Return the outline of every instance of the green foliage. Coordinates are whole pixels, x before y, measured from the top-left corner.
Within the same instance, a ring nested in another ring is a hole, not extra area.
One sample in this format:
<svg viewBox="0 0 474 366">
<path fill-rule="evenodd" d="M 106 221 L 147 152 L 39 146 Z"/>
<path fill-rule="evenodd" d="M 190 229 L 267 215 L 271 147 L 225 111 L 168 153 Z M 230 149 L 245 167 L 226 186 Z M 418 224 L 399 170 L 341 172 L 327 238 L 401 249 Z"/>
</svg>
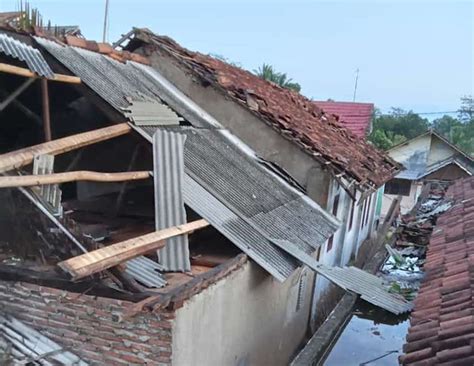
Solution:
<svg viewBox="0 0 474 366">
<path fill-rule="evenodd" d="M 440 134 L 466 153 L 474 155 L 474 102 L 472 96 L 466 96 L 461 99 L 461 107 L 458 112 L 458 118 L 456 118 L 446 115 L 431 122 L 415 113 L 411 111 L 407 112 L 398 108 L 393 108 L 389 114 L 383 115 L 377 112 L 374 120 L 372 133 L 367 137 L 373 144 L 382 149 L 386 150 L 400 143 L 413 138 L 423 133 L 430 128 L 434 129 Z"/>
<path fill-rule="evenodd" d="M 282 87 L 288 89 L 294 90 L 298 92 L 301 90 L 301 86 L 288 77 L 286 73 L 282 73 L 275 71 L 271 65 L 265 63 L 256 70 L 253 71 L 257 76 L 265 80 L 273 82 Z"/>
</svg>

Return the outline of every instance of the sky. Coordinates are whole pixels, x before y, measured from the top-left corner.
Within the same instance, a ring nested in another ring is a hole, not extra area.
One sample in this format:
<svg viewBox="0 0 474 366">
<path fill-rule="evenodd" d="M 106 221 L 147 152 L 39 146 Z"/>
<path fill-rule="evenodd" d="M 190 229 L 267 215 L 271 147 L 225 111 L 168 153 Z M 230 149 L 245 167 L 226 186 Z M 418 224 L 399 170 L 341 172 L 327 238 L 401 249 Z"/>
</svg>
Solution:
<svg viewBox="0 0 474 366">
<path fill-rule="evenodd" d="M 156 33 L 169 36 L 186 48 L 196 51 L 221 55 L 249 70 L 257 69 L 264 62 L 273 65 L 276 70 L 284 72 L 301 85 L 303 94 L 316 100 L 352 101 L 357 68 L 359 73 L 356 101 L 373 103 L 385 113 L 395 107 L 422 113 L 452 111 L 458 110 L 460 96 L 474 94 L 474 0 L 468 1 L 447 0 L 377 1 L 241 0 L 109 0 L 109 14 L 108 41 L 113 42 L 133 27 L 147 27 Z M 31 6 L 38 8 L 45 19 L 49 19 L 53 25 L 79 25 L 86 39 L 102 40 L 105 0 L 30 0 Z M 15 10 L 19 0 L 0 0 L 0 11 Z M 432 119 L 439 115 L 424 115 Z"/>
</svg>

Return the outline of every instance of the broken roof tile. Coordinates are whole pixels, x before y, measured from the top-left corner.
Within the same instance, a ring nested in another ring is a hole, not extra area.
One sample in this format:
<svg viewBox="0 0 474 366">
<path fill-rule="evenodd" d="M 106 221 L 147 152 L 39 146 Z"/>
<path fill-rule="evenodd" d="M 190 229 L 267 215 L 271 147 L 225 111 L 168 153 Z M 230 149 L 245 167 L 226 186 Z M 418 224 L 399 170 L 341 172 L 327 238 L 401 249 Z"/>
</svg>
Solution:
<svg viewBox="0 0 474 366">
<path fill-rule="evenodd" d="M 311 155 L 315 152 L 322 155 L 317 157 L 323 163 L 330 163 L 332 170 L 336 173 L 342 173 L 350 180 L 354 179 L 358 185 L 367 188 L 367 184 L 372 187 L 378 187 L 393 177 L 402 167 L 386 154 L 349 131 L 333 116 L 325 113 L 311 101 L 302 95 L 294 91 L 282 88 L 275 84 L 261 79 L 252 73 L 209 56 L 187 50 L 168 37 L 160 36 L 154 34 L 148 30 L 135 29 L 135 37 L 147 43 L 151 50 L 158 48 L 175 58 L 181 64 L 201 78 L 205 84 L 211 84 L 239 103 L 243 105 L 265 122 L 275 128 L 285 137 L 293 141 Z M 247 94 L 251 89 L 253 98 L 248 103 Z"/>
</svg>

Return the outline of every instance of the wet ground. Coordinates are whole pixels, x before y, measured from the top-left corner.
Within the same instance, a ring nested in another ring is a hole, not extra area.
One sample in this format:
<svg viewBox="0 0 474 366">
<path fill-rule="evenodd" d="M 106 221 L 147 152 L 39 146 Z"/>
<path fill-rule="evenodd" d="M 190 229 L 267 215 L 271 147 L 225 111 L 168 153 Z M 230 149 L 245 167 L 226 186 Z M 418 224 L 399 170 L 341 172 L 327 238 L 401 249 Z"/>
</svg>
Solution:
<svg viewBox="0 0 474 366">
<path fill-rule="evenodd" d="M 398 356 L 402 354 L 402 349 L 409 325 L 408 316 L 396 316 L 360 300 L 356 305 L 351 317 L 327 354 L 326 358 L 321 364 L 327 366 L 378 365 L 398 365 Z"/>
</svg>

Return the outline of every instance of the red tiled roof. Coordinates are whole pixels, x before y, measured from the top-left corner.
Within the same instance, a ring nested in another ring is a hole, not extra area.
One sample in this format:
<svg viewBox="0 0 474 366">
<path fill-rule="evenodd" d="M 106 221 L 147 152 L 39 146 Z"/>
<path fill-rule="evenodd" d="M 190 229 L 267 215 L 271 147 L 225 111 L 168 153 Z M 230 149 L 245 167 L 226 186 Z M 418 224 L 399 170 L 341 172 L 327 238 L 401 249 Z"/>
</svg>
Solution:
<svg viewBox="0 0 474 366">
<path fill-rule="evenodd" d="M 282 88 L 273 83 L 263 80 L 247 71 L 206 55 L 190 51 L 182 47 L 169 38 L 156 35 L 149 31 L 135 29 L 135 38 L 144 42 L 148 45 L 147 49 L 152 52 L 157 49 L 165 52 L 175 58 L 182 65 L 199 77 L 204 84 L 211 84 L 234 100 L 247 108 L 258 116 L 262 120 L 277 130 L 285 137 L 292 140 L 316 159 L 336 173 L 342 173 L 345 177 L 355 179 L 358 185 L 364 188 L 371 186 L 380 186 L 390 179 L 399 171 L 401 166 L 386 154 L 353 134 L 345 128 L 332 116 L 326 114 L 311 101 L 297 92 Z"/>
<path fill-rule="evenodd" d="M 404 347 L 405 355 L 401 356 L 402 365 L 474 365 L 474 207 L 474 176 L 463 180 L 456 181 L 447 191 L 447 197 L 454 199 L 454 204 L 451 209 L 439 217 L 429 243 L 425 265 L 425 277 L 415 302 L 407 337 L 407 342 Z"/>
<path fill-rule="evenodd" d="M 326 113 L 336 116 L 341 123 L 348 129 L 357 136 L 361 138 L 365 138 L 370 127 L 372 118 L 374 111 L 374 104 L 370 103 L 341 102 L 329 101 L 314 101 L 314 103 Z"/>
</svg>

